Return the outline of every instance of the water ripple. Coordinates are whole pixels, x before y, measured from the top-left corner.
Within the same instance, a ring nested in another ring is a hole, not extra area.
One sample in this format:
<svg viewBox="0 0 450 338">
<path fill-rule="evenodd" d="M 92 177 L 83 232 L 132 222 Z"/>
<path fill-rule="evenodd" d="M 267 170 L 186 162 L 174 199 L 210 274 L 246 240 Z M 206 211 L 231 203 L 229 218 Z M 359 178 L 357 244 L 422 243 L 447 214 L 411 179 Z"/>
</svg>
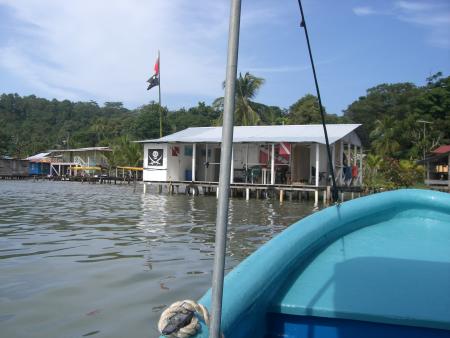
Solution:
<svg viewBox="0 0 450 338">
<path fill-rule="evenodd" d="M 164 307 L 176 300 L 187 298 L 198 298 L 208 289 L 211 278 L 215 231 L 215 210 L 217 201 L 215 197 L 155 194 L 143 194 L 141 186 L 94 185 L 68 182 L 0 181 L 0 321 L 2 325 L 2 337 L 72 337 L 89 336 L 118 337 L 129 336 L 136 337 L 155 336 L 157 318 Z M 272 200 L 246 200 L 230 200 L 230 208 L 226 266 L 227 272 L 257 248 L 291 223 L 312 211 L 312 204 L 287 202 L 282 205 Z"/>
</svg>

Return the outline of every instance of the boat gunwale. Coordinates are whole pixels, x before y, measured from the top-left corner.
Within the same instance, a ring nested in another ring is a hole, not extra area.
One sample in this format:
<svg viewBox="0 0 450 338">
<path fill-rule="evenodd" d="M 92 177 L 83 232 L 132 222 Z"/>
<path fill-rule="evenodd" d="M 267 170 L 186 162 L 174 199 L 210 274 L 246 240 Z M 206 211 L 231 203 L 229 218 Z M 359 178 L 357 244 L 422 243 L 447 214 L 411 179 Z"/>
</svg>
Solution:
<svg viewBox="0 0 450 338">
<path fill-rule="evenodd" d="M 254 326 L 246 328 L 242 323 L 245 318 L 249 320 L 261 317 L 267 312 L 272 296 L 278 292 L 289 275 L 289 271 L 305 263 L 337 239 L 359 229 L 375 224 L 372 216 L 378 214 L 382 217 L 389 217 L 409 209 L 418 208 L 425 208 L 450 214 L 450 195 L 433 191 L 413 189 L 403 189 L 395 191 L 380 193 L 349 201 L 342 204 L 324 209 L 296 222 L 262 246 L 243 261 L 226 276 L 225 281 L 222 321 L 223 333 L 234 332 L 238 326 L 242 337 L 251 332 L 256 335 Z M 437 328 L 443 328 L 439 323 L 425 321 L 416 324 L 424 327 Z M 210 308 L 210 290 L 199 300 L 204 306 Z M 393 319 L 389 324 L 413 325 Z M 203 325 L 202 330 L 198 337 L 207 336 L 207 328 Z M 279 262 L 284 262 L 281 268 Z M 259 329 L 263 333 L 264 327 Z"/>
</svg>

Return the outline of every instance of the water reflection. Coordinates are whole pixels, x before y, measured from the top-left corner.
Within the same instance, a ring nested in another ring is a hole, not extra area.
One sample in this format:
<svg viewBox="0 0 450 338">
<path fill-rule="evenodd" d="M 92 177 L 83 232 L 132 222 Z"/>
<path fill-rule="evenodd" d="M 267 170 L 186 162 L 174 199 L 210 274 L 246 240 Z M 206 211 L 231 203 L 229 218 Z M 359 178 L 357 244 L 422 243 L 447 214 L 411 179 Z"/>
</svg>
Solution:
<svg viewBox="0 0 450 338">
<path fill-rule="evenodd" d="M 215 234 L 215 211 L 217 201 L 215 197 L 157 194 L 153 192 L 144 194 L 141 186 L 92 185 L 66 182 L 0 182 L 0 319 L 3 337 L 29 337 L 94 336 L 115 337 L 132 336 L 140 337 L 156 335 L 156 322 L 162 309 L 173 301 L 185 298 L 199 298 L 210 286 Z M 230 205 L 226 268 L 230 270 L 258 247 L 293 222 L 311 212 L 313 205 L 287 201 L 282 205 L 273 200 L 252 200 L 232 199 Z"/>
</svg>

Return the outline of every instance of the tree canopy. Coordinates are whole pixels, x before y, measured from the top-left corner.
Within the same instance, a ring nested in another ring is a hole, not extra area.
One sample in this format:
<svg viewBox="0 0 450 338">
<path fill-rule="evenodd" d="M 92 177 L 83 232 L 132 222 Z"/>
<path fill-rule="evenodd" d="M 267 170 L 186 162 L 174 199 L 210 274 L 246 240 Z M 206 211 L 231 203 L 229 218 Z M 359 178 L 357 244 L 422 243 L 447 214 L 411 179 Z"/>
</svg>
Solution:
<svg viewBox="0 0 450 338">
<path fill-rule="evenodd" d="M 109 145 L 118 149 L 131 140 L 159 138 L 159 107 L 157 103 L 151 102 L 135 109 L 128 109 L 120 102 L 107 102 L 102 106 L 95 101 L 83 102 L 73 102 L 66 100 L 49 100 L 32 95 L 23 97 L 16 94 L 1 94 L 0 102 L 0 155 L 8 155 L 22 158 L 39 152 L 51 149 Z M 362 127 L 357 130 L 364 144 L 366 150 L 377 156 L 412 160 L 422 158 L 423 154 L 441 144 L 450 144 L 450 78 L 438 73 L 426 79 L 426 85 L 420 86 L 409 83 L 381 84 L 367 90 L 366 95 L 359 98 L 350 104 L 342 116 L 326 113 L 326 123 L 361 123 Z M 275 106 L 269 106 L 255 101 L 256 94 L 264 83 L 264 79 L 247 73 L 238 75 L 236 93 L 235 125 L 312 124 L 321 123 L 318 101 L 314 95 L 308 94 L 294 102 L 288 109 Z M 223 99 L 219 98 L 211 106 L 201 101 L 194 107 L 170 110 L 163 106 L 164 126 L 164 133 L 168 134 L 190 127 L 220 125 L 223 108 Z M 129 148 L 130 155 L 134 150 Z"/>
</svg>

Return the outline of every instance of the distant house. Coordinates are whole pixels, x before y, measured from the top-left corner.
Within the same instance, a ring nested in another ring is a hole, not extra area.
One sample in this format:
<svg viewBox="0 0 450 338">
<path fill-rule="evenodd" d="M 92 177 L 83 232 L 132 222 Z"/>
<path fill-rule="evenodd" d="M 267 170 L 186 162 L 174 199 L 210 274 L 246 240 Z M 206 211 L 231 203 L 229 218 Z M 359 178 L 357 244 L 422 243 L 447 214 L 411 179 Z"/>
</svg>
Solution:
<svg viewBox="0 0 450 338">
<path fill-rule="evenodd" d="M 87 174 L 108 166 L 108 162 L 105 153 L 112 151 L 107 147 L 90 147 L 86 148 L 63 149 L 51 150 L 45 153 L 40 153 L 27 158 L 30 162 L 30 175 L 38 175 L 45 174 L 53 176 L 62 176 L 67 174 L 74 175 L 87 172 Z"/>
<path fill-rule="evenodd" d="M 311 184 L 317 186 L 330 185 L 327 153 L 322 125 L 278 125 L 274 126 L 234 126 L 232 172 L 231 183 L 261 184 L 265 185 L 288 184 Z M 201 127 L 187 129 L 158 139 L 137 141 L 144 144 L 144 164 L 143 181 L 148 182 L 171 182 L 178 181 L 201 182 L 219 182 L 220 148 L 222 127 Z M 362 182 L 362 143 L 355 131 L 360 124 L 331 124 L 327 126 L 332 156 L 332 163 L 336 173 L 338 185 L 360 186 Z"/>
<path fill-rule="evenodd" d="M 445 188 L 450 189 L 449 165 L 450 163 L 450 145 L 443 145 L 432 151 L 422 162 L 426 167 L 426 177 L 425 182 L 428 186 L 432 186 Z"/>
<path fill-rule="evenodd" d="M 0 178 L 20 178 L 28 176 L 29 166 L 29 162 L 26 160 L 18 159 L 7 157 L 0 157 Z"/>
<path fill-rule="evenodd" d="M 40 153 L 26 158 L 29 162 L 29 175 L 34 176 L 46 176 L 50 174 L 50 169 L 51 157 L 48 157 L 50 153 L 46 152 L 44 153 Z"/>
</svg>

